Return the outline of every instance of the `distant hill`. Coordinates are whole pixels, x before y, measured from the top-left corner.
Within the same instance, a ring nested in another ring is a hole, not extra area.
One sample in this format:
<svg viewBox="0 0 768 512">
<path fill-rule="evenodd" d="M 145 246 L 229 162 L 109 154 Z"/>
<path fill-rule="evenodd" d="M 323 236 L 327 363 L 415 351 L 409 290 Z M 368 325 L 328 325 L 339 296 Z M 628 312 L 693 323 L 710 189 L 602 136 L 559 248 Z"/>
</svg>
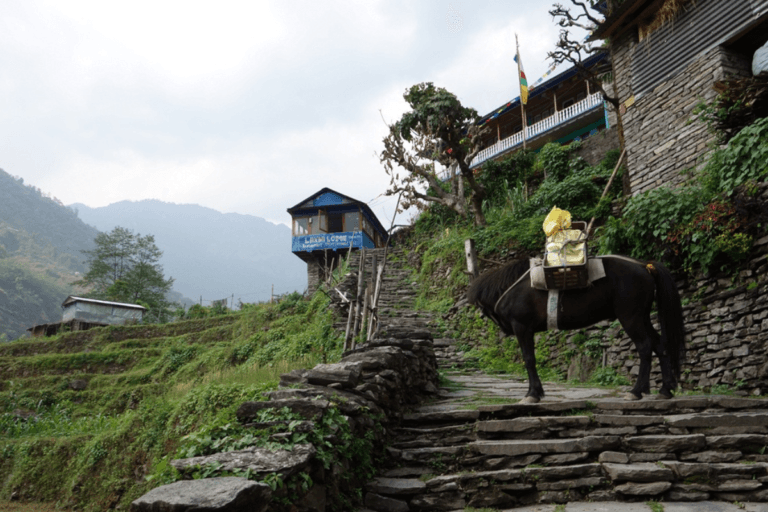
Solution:
<svg viewBox="0 0 768 512">
<path fill-rule="evenodd" d="M 204 306 L 208 301 L 234 297 L 234 301 L 253 302 L 269 300 L 273 284 L 275 294 L 305 290 L 307 285 L 305 264 L 291 253 L 291 232 L 288 227 L 272 223 L 255 216 L 230 213 L 225 214 L 199 205 L 165 203 L 157 200 L 145 200 L 137 202 L 123 201 L 105 207 L 91 208 L 82 204 L 70 205 L 83 221 L 106 233 L 119 225 L 142 235 L 154 234 L 156 244 L 164 253 L 161 261 L 166 276 L 174 277 L 174 290 L 197 301 L 202 296 Z"/>
<path fill-rule="evenodd" d="M 15 339 L 27 333 L 26 329 L 38 324 L 58 321 L 61 317 L 60 303 L 74 290 L 71 284 L 86 269 L 81 251 L 93 248 L 93 240 L 99 231 L 84 223 L 68 208 L 36 187 L 24 184 L 23 180 L 12 176 L 0 169 L 0 338 Z"/>
</svg>

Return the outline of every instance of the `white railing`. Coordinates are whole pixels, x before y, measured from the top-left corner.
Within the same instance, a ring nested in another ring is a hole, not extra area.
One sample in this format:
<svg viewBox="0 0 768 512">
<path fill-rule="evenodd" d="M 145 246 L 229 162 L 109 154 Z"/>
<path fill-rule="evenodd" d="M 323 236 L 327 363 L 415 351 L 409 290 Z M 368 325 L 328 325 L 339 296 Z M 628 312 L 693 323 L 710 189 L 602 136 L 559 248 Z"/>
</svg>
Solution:
<svg viewBox="0 0 768 512">
<path fill-rule="evenodd" d="M 602 106 L 603 101 L 601 93 L 595 93 L 580 101 L 526 128 L 526 140 L 529 140 L 560 125 L 573 118 L 598 106 Z M 477 154 L 469 167 L 476 167 L 481 163 L 509 149 L 522 144 L 524 132 L 521 131 L 494 144 L 484 149 Z"/>
</svg>

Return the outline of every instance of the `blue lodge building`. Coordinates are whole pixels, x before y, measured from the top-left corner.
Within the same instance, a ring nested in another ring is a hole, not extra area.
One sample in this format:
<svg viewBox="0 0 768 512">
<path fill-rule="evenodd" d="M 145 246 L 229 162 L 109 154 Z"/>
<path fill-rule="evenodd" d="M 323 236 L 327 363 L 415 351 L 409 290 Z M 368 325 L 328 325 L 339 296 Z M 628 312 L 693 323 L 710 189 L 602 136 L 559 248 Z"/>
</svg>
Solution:
<svg viewBox="0 0 768 512">
<path fill-rule="evenodd" d="M 367 204 L 327 188 L 324 188 L 287 210 L 292 218 L 292 252 L 308 264 L 308 288 L 310 292 L 314 291 L 321 280 L 325 278 L 327 272 L 338 265 L 339 260 L 351 250 L 381 248 L 387 243 L 388 237 L 387 232 Z"/>
</svg>

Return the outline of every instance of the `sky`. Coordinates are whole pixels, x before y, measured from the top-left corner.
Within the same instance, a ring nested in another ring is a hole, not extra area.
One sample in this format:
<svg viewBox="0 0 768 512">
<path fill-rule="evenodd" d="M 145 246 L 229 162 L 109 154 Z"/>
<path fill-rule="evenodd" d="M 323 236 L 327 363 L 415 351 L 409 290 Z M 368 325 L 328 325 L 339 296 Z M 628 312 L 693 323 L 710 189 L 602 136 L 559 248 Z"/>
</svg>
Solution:
<svg viewBox="0 0 768 512">
<path fill-rule="evenodd" d="M 427 81 L 446 89 L 483 115 L 519 95 L 517 68 L 513 61 L 516 32 L 529 85 L 549 69 L 546 53 L 554 48 L 559 30 L 548 13 L 552 2 L 524 0 L 423 1 L 377 0 L 337 1 L 204 1 L 4 0 L 0 23 L 0 168 L 68 204 L 82 203 L 94 208 L 125 200 L 155 199 L 178 204 L 198 204 L 223 212 L 255 215 L 275 223 L 291 224 L 286 210 L 325 187 L 368 203 L 386 227 L 391 222 L 396 200 L 383 195 L 390 182 L 378 158 L 388 126 L 409 109 L 402 96 L 411 85 Z M 407 223 L 407 213 L 396 218 L 396 224 Z"/>
</svg>

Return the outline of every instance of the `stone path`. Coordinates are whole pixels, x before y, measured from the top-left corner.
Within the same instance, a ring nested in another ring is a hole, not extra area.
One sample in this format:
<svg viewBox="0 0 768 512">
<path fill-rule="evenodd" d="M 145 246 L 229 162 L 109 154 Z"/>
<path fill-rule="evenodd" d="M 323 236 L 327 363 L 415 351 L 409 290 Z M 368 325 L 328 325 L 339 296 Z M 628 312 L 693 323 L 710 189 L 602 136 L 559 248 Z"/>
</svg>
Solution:
<svg viewBox="0 0 768 512">
<path fill-rule="evenodd" d="M 469 508 L 536 512 L 647 511 L 651 500 L 661 502 L 666 512 L 695 511 L 714 512 L 740 510 L 733 502 L 746 503 L 741 510 L 768 512 L 768 469 L 768 400 L 710 396 L 681 397 L 671 401 L 650 398 L 631 403 L 618 398 L 621 391 L 545 383 L 546 398 L 539 404 L 519 404 L 527 391 L 526 380 L 507 375 L 489 375 L 475 369 L 453 339 L 434 339 L 434 346 L 443 385 L 433 399 L 405 414 L 389 448 L 387 465 L 365 489 L 365 507 L 376 512 L 459 511 Z M 388 267 L 385 294 L 388 298 L 382 318 L 384 336 L 398 337 L 407 332 L 431 338 L 431 316 L 412 310 L 415 286 L 396 262 Z"/>
<path fill-rule="evenodd" d="M 768 501 L 768 456 L 763 454 L 768 443 L 768 401 L 719 396 L 682 397 L 672 401 L 648 399 L 630 403 L 615 397 L 619 391 L 545 383 L 546 399 L 533 405 L 519 403 L 527 391 L 526 381 L 507 375 L 488 375 L 476 370 L 444 370 L 444 385 L 434 399 L 406 414 L 389 450 L 389 467 L 367 487 L 366 506 L 380 512 L 419 510 L 460 511 L 468 507 L 541 512 L 609 511 L 630 512 L 652 510 L 646 501 L 661 501 L 665 511 L 736 511 L 768 512 L 768 506 L 759 502 Z M 451 354 L 453 341 L 434 340 L 441 353 Z M 732 502 L 749 503 L 742 510 Z M 446 358 L 438 364 L 454 367 Z"/>
</svg>

